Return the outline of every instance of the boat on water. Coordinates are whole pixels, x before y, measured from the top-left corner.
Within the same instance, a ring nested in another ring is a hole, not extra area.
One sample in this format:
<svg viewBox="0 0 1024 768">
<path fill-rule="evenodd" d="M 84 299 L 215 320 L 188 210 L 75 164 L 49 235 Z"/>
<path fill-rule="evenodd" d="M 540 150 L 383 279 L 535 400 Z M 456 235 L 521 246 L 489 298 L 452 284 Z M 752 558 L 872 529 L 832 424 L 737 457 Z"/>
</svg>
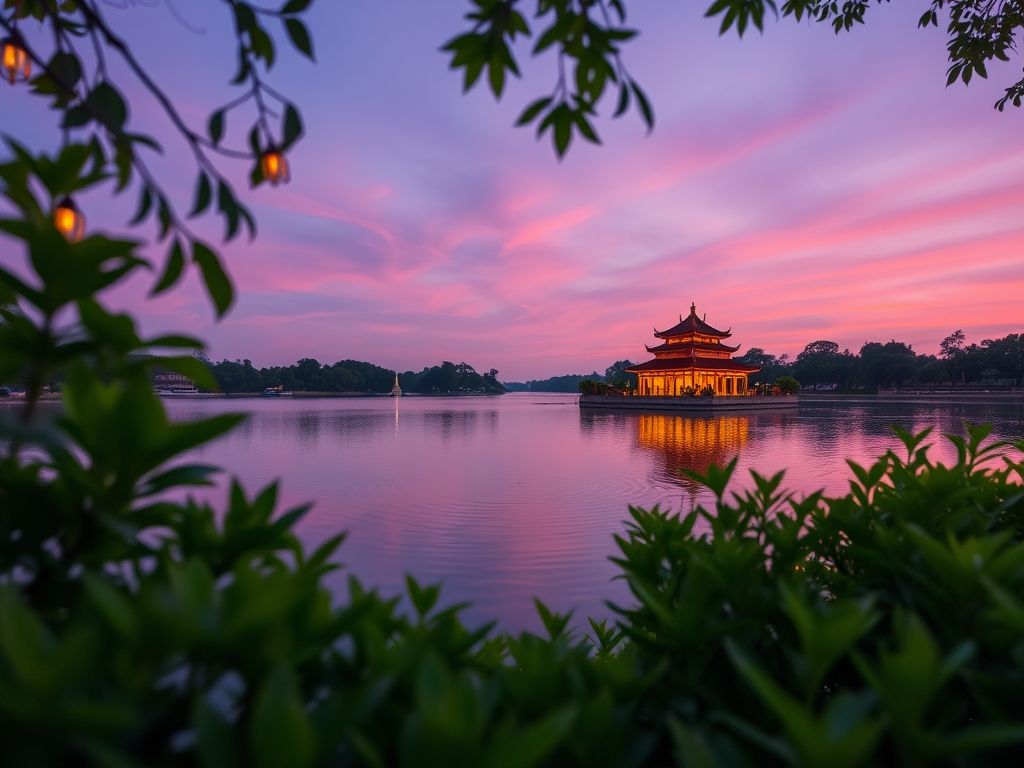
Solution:
<svg viewBox="0 0 1024 768">
<path fill-rule="evenodd" d="M 160 371 L 153 377 L 153 388 L 155 393 L 161 397 L 197 397 L 203 395 L 192 381 L 185 375 L 171 371 Z"/>
<path fill-rule="evenodd" d="M 222 393 L 212 392 L 203 392 L 194 387 L 155 387 L 154 392 L 161 398 L 184 399 L 206 399 L 223 397 Z"/>
<path fill-rule="evenodd" d="M 277 386 L 265 388 L 261 394 L 261 397 L 273 398 L 280 397 L 292 397 L 294 392 L 285 390 L 281 384 Z"/>
</svg>

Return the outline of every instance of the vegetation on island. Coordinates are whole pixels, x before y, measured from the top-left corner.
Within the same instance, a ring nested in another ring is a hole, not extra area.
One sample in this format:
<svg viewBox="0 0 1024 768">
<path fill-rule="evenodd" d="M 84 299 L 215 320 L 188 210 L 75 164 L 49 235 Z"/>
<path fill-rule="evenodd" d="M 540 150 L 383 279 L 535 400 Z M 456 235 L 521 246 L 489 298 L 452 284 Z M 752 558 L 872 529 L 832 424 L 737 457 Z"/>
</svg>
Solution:
<svg viewBox="0 0 1024 768">
<path fill-rule="evenodd" d="M 569 374 L 542 380 L 531 380 L 524 383 L 512 382 L 506 382 L 505 387 L 510 391 L 559 392 L 577 392 L 581 391 L 582 382 L 589 381 L 603 384 L 609 387 L 621 389 L 631 389 L 636 387 L 637 381 L 636 375 L 628 373 L 625 370 L 635 364 L 628 360 L 621 360 L 613 363 L 605 369 L 603 376 L 595 371 L 589 375 L 583 374 Z"/>
<path fill-rule="evenodd" d="M 402 391 L 423 394 L 463 393 L 476 394 L 501 394 L 506 391 L 504 386 L 498 379 L 498 370 L 493 368 L 483 374 L 479 373 L 471 366 L 464 362 L 456 364 L 444 360 L 440 366 L 425 367 L 421 372 L 407 371 L 398 375 Z"/>
<path fill-rule="evenodd" d="M 505 382 L 506 388 L 510 391 L 552 392 L 556 393 L 577 392 L 582 381 L 586 379 L 597 380 L 603 380 L 602 375 L 596 372 L 589 374 L 567 374 L 540 380 L 529 380 L 525 382 Z"/>
<path fill-rule="evenodd" d="M 778 388 L 781 394 L 785 394 L 789 395 L 796 394 L 800 391 L 801 387 L 799 381 L 791 376 L 781 376 L 773 381 L 773 386 Z"/>
<path fill-rule="evenodd" d="M 751 376 L 752 383 L 774 382 L 779 376 L 793 376 L 805 386 L 870 389 L 915 386 L 948 387 L 975 385 L 1006 388 L 1024 386 L 1024 334 L 1012 333 L 1000 338 L 986 339 L 968 344 L 963 330 L 956 330 L 940 342 L 938 354 L 919 354 L 908 344 L 893 340 L 886 342 L 866 342 L 856 354 L 848 349 L 841 351 L 838 343 L 826 340 L 812 341 L 792 361 L 787 355 L 775 356 L 759 348 L 752 348 L 735 360 L 761 367 L 761 371 Z"/>
<path fill-rule="evenodd" d="M 250 360 L 223 360 L 210 366 L 220 391 L 227 393 L 258 393 L 267 388 L 280 386 L 293 391 L 326 392 L 368 392 L 385 393 L 390 391 L 394 382 L 394 371 L 361 361 L 343 360 L 331 365 L 322 364 L 313 358 L 303 358 L 293 365 L 256 368 Z"/>
<path fill-rule="evenodd" d="M 250 360 L 223 361 L 211 365 L 211 370 L 220 391 L 228 393 L 257 393 L 268 387 L 280 386 L 293 391 L 333 393 L 390 393 L 394 384 L 395 371 L 362 361 L 343 360 L 327 366 L 312 358 L 305 358 L 290 366 L 254 367 Z M 426 367 L 420 372 L 409 371 L 399 374 L 399 383 L 404 392 L 427 394 L 488 393 L 497 394 L 505 392 L 503 386 L 497 379 L 498 371 L 494 368 L 481 375 L 465 362 L 456 364 L 446 361 L 437 366 Z"/>
<path fill-rule="evenodd" d="M 231 306 L 233 289 L 215 250 L 196 236 L 142 158 L 156 140 L 128 129 L 128 108 L 112 75 L 127 76 L 156 99 L 199 165 L 193 214 L 215 207 L 230 237 L 256 224 L 214 162 L 224 151 L 226 113 L 245 103 L 256 115 L 243 156 L 256 184 L 281 181 L 282 153 L 302 134 L 297 110 L 262 81 L 277 52 L 265 25 L 279 24 L 294 48 L 311 58 L 313 45 L 303 18 L 309 0 L 287 0 L 279 10 L 224 0 L 236 23 L 239 98 L 214 111 L 205 133 L 194 131 L 105 20 L 100 3 L 21 0 L 0 13 L 14 61 L 34 64 L 32 86 L 58 113 L 68 138 L 58 153 L 37 152 L 10 140 L 0 172 L 5 209 L 0 228 L 26 257 L 23 268 L 0 267 L 0 378 L 27 382 L 24 406 L 3 409 L 0 421 L 0 732 L 4 766 L 403 766 L 878 765 L 1016 765 L 1024 740 L 1024 540 L 1023 447 L 987 442 L 983 427 L 953 439 L 959 458 L 948 467 L 930 460 L 924 435 L 901 435 L 907 453 L 888 453 L 870 467 L 854 466 L 849 495 L 797 497 L 782 491 L 783 476 L 752 476 L 747 490 L 729 490 L 735 462 L 697 477 L 714 501 L 682 515 L 633 509 L 615 560 L 633 595 L 613 622 L 580 624 L 537 603 L 543 632 L 507 634 L 465 625 L 436 588 L 409 579 L 404 596 L 383 596 L 351 575 L 342 597 L 327 589 L 343 533 L 309 551 L 295 533 L 308 507 L 279 510 L 276 483 L 252 493 L 231 481 L 220 504 L 189 495 L 214 483 L 220 470 L 189 455 L 239 424 L 240 414 L 171 423 L 149 380 L 154 366 L 174 370 L 211 389 L 217 383 L 207 365 L 186 352 L 202 343 L 185 335 L 142 336 L 132 316 L 109 309 L 108 290 L 151 271 L 158 294 L 178 286 L 189 264 L 199 273 L 218 315 Z M 71 196 L 108 184 L 138 192 L 139 213 L 167 248 L 163 265 L 151 264 L 141 240 L 86 233 Z M 15 38 L 14 20 L 43 22 L 54 50 Z M 61 376 L 63 408 L 41 417 L 38 401 L 44 383 Z M 512 4 L 477 0 L 476 6 L 506 24 Z M 541 3 L 558 15 L 605 4 Z"/>
</svg>

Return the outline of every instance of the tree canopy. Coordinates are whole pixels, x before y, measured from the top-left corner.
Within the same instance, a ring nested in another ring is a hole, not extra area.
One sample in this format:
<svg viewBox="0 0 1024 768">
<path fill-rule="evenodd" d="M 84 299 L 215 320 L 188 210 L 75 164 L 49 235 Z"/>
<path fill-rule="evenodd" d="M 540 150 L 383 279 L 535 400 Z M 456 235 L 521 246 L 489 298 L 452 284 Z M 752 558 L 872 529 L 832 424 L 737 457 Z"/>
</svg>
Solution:
<svg viewBox="0 0 1024 768">
<path fill-rule="evenodd" d="M 468 28 L 445 44 L 452 69 L 462 72 L 465 91 L 474 87 L 484 76 L 495 98 L 501 99 L 509 76 L 520 76 L 517 47 L 520 37 L 531 42 L 530 55 L 535 57 L 551 52 L 555 62 L 554 87 L 527 105 L 518 119 L 518 125 L 535 125 L 538 136 L 549 134 L 558 156 L 565 154 L 575 135 L 593 143 L 601 143 L 595 121 L 601 109 L 617 118 L 634 109 L 650 130 L 654 124 L 654 110 L 642 87 L 625 66 L 624 48 L 640 31 L 627 25 L 627 9 L 635 4 L 629 0 L 469 0 Z M 988 77 L 987 65 L 1018 55 L 1014 42 L 1024 28 L 1024 12 L 1015 0 L 932 0 L 923 3 L 919 27 L 946 25 L 948 59 L 947 84 Z M 712 0 L 704 15 L 720 19 L 719 34 L 733 31 L 741 37 L 752 28 L 763 31 L 766 17 L 819 22 L 837 33 L 848 32 L 864 22 L 873 5 L 888 5 L 888 0 L 785 0 L 780 5 L 774 0 Z M 1001 111 L 1008 104 L 1019 107 L 1024 96 L 1024 78 L 1008 86 L 995 105 Z"/>
</svg>

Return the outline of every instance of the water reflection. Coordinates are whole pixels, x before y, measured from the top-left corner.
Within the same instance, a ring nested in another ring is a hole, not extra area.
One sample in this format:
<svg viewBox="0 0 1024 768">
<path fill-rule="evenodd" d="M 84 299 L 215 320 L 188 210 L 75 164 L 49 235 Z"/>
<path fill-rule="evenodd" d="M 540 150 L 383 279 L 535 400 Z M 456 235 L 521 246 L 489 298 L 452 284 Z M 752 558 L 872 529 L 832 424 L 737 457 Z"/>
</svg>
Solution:
<svg viewBox="0 0 1024 768">
<path fill-rule="evenodd" d="M 299 532 L 310 547 L 346 528 L 351 534 L 341 556 L 354 573 L 389 592 L 400 591 L 405 571 L 425 581 L 444 581 L 446 600 L 472 602 L 471 620 L 499 619 L 506 628 L 536 627 L 531 598 L 541 596 L 557 610 L 577 609 L 579 616 L 603 614 L 606 599 L 629 599 L 607 556 L 614 553 L 613 533 L 621 533 L 629 504 L 680 510 L 711 501 L 707 492 L 679 475 L 682 468 L 700 471 L 739 456 L 735 487 L 749 486 L 748 468 L 767 474 L 787 468 L 786 486 L 796 491 L 845 492 L 850 472 L 843 459 L 850 457 L 863 463 L 898 445 L 889 425 L 960 432 L 962 419 L 994 421 L 997 437 L 1024 438 L 1021 407 L 958 409 L 933 407 L 810 407 L 791 414 L 739 414 L 716 417 L 579 409 L 573 397 L 531 394 L 498 398 L 375 398 L 326 400 L 170 401 L 174 419 L 198 418 L 225 411 L 250 410 L 251 415 L 241 428 L 196 452 L 204 461 L 225 466 L 252 490 L 279 476 L 284 505 L 315 501 Z M 936 448 L 936 457 L 950 454 L 948 448 Z"/>
<path fill-rule="evenodd" d="M 442 443 L 447 445 L 455 440 L 460 441 L 471 440 L 475 434 L 478 426 L 479 414 L 475 411 L 444 410 L 424 413 L 422 417 L 422 434 L 429 439 L 435 439 L 440 437 Z"/>
<path fill-rule="evenodd" d="M 723 465 L 739 454 L 747 442 L 750 429 L 750 417 L 746 415 L 720 416 L 707 418 L 675 415 L 651 414 L 642 414 L 637 417 L 635 444 L 641 449 L 654 455 L 658 460 L 658 470 L 663 478 L 677 479 L 684 487 L 691 487 L 694 483 L 681 474 L 681 468 L 702 472 L 713 464 Z"/>
<path fill-rule="evenodd" d="M 301 413 L 296 420 L 296 426 L 300 444 L 304 448 L 315 448 L 318 442 L 320 432 L 321 422 L 319 414 L 313 413 Z"/>
</svg>

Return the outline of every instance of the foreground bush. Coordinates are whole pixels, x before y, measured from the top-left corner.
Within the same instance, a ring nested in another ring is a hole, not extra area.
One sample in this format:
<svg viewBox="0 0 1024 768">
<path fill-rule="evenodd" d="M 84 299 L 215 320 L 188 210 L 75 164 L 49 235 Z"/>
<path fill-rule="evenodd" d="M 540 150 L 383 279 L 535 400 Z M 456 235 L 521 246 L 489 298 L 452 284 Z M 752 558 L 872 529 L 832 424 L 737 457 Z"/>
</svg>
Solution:
<svg viewBox="0 0 1024 768">
<path fill-rule="evenodd" d="M 232 483 L 224 507 L 184 499 L 188 488 L 209 485 L 217 468 L 187 463 L 184 455 L 235 426 L 238 416 L 171 425 L 149 382 L 155 364 L 213 388 L 209 369 L 187 353 L 202 342 L 178 334 L 142 339 L 131 316 L 111 312 L 102 301 L 107 290 L 148 269 L 158 294 L 181 282 L 189 259 L 201 276 L 219 316 L 231 305 L 232 287 L 215 252 L 193 234 L 135 152 L 156 142 L 127 129 L 128 107 L 105 75 L 84 79 L 71 39 L 85 30 L 92 45 L 128 50 L 107 29 L 95 3 L 14 3 L 11 17 L 44 19 L 55 33 L 58 49 L 32 87 L 59 111 L 64 129 L 89 127 L 52 157 L 11 142 L 0 171 L 5 213 L 0 225 L 13 256 L 0 267 L 0 381 L 24 383 L 26 405 L 0 411 L 0 478 L 0 764 L 7 766 L 624 766 L 1017 764 L 1024 745 L 1024 503 L 1018 447 L 985 443 L 986 430 L 972 429 L 953 467 L 932 465 L 918 437 L 903 436 L 907 456 L 886 455 L 870 468 L 856 468 L 848 497 L 794 499 L 780 490 L 782 477 L 754 477 L 753 492 L 726 495 L 734 465 L 702 477 L 717 502 L 683 517 L 634 509 L 616 559 L 634 594 L 612 625 L 591 622 L 583 628 L 537 604 L 546 634 L 503 635 L 462 624 L 459 608 L 440 604 L 438 589 L 410 581 L 403 597 L 383 597 L 352 577 L 341 601 L 324 587 L 341 535 L 307 553 L 293 532 L 306 509 L 277 510 L 275 485 L 251 496 Z M 67 240 L 54 228 L 54 205 L 111 179 L 120 191 L 135 179 L 140 202 L 135 221 L 152 221 L 169 250 L 161 270 L 149 262 L 141 241 L 95 235 Z M 234 1 L 241 85 L 255 98 L 263 91 L 257 67 L 271 64 L 274 48 L 260 21 L 279 16 L 300 53 L 312 54 L 300 16 L 309 2 L 287 2 L 277 13 Z M 229 238 L 256 225 L 203 149 L 219 142 L 226 106 L 210 115 L 210 144 L 184 130 L 200 166 L 192 214 L 215 207 Z M 282 103 L 280 145 L 251 133 L 252 182 L 262 183 L 264 160 L 293 144 L 303 128 L 293 105 Z M 62 379 L 63 407 L 54 418 L 38 419 L 43 388 Z M 162 96 L 150 78 L 140 78 L 147 92 Z M 265 106 L 257 116 L 268 134 Z"/>
<path fill-rule="evenodd" d="M 634 508 L 616 560 L 635 597 L 613 626 L 592 622 L 582 631 L 538 603 L 546 634 L 502 635 L 462 624 L 458 607 L 440 607 L 438 589 L 410 581 L 403 598 L 383 597 L 351 576 L 345 600 L 335 600 L 322 583 L 342 536 L 306 553 L 292 531 L 306 509 L 276 513 L 274 485 L 250 498 L 235 484 L 222 510 L 197 501 L 167 501 L 166 490 L 207 482 L 214 468 L 166 462 L 232 426 L 234 417 L 171 425 L 143 376 L 107 383 L 81 368 L 67 382 L 64 413 L 33 452 L 0 463 L 0 738 L 6 765 L 267 765 L 627 766 L 632 765 L 937 765 L 1016 764 L 1024 748 L 1024 467 L 1011 447 L 986 441 L 987 429 L 971 428 L 952 467 L 931 463 L 922 435 L 902 435 L 907 455 L 888 454 L 868 468 L 852 465 L 851 492 L 842 498 L 796 498 L 780 490 L 783 478 L 754 475 L 752 491 L 726 491 L 735 463 L 700 478 L 718 501 L 682 516 Z"/>
</svg>

